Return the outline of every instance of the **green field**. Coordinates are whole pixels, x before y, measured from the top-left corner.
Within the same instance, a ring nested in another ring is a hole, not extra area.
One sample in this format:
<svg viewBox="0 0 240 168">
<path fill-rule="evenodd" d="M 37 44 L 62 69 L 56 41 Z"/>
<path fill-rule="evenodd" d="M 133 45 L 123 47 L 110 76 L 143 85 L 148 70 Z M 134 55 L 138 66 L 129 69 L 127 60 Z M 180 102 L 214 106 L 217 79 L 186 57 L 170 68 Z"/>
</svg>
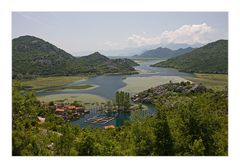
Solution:
<svg viewBox="0 0 240 168">
<path fill-rule="evenodd" d="M 73 86 L 66 86 L 55 88 L 49 88 L 44 91 L 52 91 L 50 92 L 55 91 L 59 91 L 68 89 L 69 90 L 73 90 L 77 89 L 75 90 L 86 89 L 84 90 L 88 89 L 92 89 L 98 87 L 96 85 L 86 84 L 81 84 L 83 85 Z"/>
<path fill-rule="evenodd" d="M 186 79 L 191 81 L 195 83 L 201 83 L 208 88 L 210 88 L 216 90 L 220 90 L 225 89 L 228 85 L 228 75 L 226 74 L 206 74 L 194 73 L 195 77 L 183 77 Z"/>
<path fill-rule="evenodd" d="M 98 102 L 99 103 L 103 103 L 107 101 L 107 99 L 103 98 L 103 97 L 91 94 L 53 94 L 55 95 L 39 96 L 36 98 L 40 101 L 48 102 L 53 101 L 63 101 L 69 103 L 71 103 L 75 101 L 79 101 L 83 103 L 94 103 Z"/>
<path fill-rule="evenodd" d="M 40 77 L 32 80 L 22 81 L 22 85 L 27 87 L 31 87 L 33 89 L 41 89 L 49 87 L 61 86 L 71 82 L 82 80 L 88 79 L 86 77 L 78 76 L 57 76 L 55 77 Z"/>
<path fill-rule="evenodd" d="M 155 86 L 161 85 L 167 83 L 169 83 L 169 81 L 176 82 L 186 81 L 188 80 L 181 77 L 175 76 L 152 76 L 150 77 L 129 77 L 124 80 L 124 82 L 128 85 L 118 90 L 126 91 L 124 92 L 128 92 L 131 94 L 135 94 L 142 91 L 146 90 L 152 87 L 157 87 Z"/>
</svg>

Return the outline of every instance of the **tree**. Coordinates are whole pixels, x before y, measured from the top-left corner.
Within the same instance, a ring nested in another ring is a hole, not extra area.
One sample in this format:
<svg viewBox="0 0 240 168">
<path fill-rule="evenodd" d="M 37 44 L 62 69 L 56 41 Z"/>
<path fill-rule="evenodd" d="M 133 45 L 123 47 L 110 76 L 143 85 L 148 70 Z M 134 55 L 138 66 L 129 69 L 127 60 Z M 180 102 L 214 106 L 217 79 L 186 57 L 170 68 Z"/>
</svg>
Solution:
<svg viewBox="0 0 240 168">
<path fill-rule="evenodd" d="M 49 104 L 49 106 L 54 106 L 54 101 L 50 101 Z"/>
<path fill-rule="evenodd" d="M 118 108 L 118 111 L 128 111 L 130 106 L 130 97 L 129 93 L 121 91 L 117 91 L 115 94 L 116 104 Z"/>
<path fill-rule="evenodd" d="M 170 130 L 167 119 L 166 112 L 163 111 L 160 105 L 158 105 L 158 112 L 156 118 L 157 118 L 156 123 L 156 154 L 162 156 L 170 156 L 174 155 L 174 152 L 172 136 Z"/>
<path fill-rule="evenodd" d="M 32 92 L 22 90 L 21 84 L 13 82 L 13 110 L 12 114 L 13 118 L 12 125 L 12 153 L 14 156 L 25 155 L 37 156 L 60 155 L 65 155 L 69 156 L 74 155 L 87 155 L 94 156 L 99 155 L 103 156 L 122 155 L 156 155 L 160 156 L 179 155 L 211 155 L 215 156 L 228 154 L 228 102 L 227 91 L 199 93 L 192 93 L 188 95 L 171 92 L 154 97 L 156 106 L 158 111 L 156 115 L 150 117 L 146 116 L 140 120 L 134 120 L 114 129 L 88 128 L 83 129 L 78 126 L 73 125 L 56 116 L 51 109 L 43 108 Z M 126 111 L 129 101 L 129 94 L 124 92 L 117 92 L 116 97 L 118 104 L 119 110 Z M 44 114 L 46 121 L 42 124 L 38 124 L 36 119 L 39 114 Z M 142 109 L 141 103 L 138 108 Z"/>
<path fill-rule="evenodd" d="M 107 111 L 110 112 L 112 111 L 113 105 L 111 101 L 107 101 L 106 108 L 107 106 Z"/>
<path fill-rule="evenodd" d="M 202 139 L 200 138 L 199 140 L 195 139 L 192 145 L 189 145 L 190 151 L 190 155 L 197 156 L 203 156 L 204 154 L 205 147 L 204 146 Z"/>
</svg>

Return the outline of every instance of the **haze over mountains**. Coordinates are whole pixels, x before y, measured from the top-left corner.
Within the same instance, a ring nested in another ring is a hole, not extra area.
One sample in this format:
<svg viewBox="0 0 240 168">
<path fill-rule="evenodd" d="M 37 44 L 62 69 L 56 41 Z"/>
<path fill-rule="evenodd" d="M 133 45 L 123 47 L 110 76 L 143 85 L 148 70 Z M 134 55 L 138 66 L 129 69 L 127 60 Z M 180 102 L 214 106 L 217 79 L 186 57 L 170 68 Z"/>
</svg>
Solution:
<svg viewBox="0 0 240 168">
<path fill-rule="evenodd" d="M 192 48 L 198 48 L 203 46 L 206 44 L 201 43 L 197 43 L 193 44 L 189 45 L 191 44 L 181 43 L 170 43 L 168 44 L 163 44 L 162 47 L 171 49 L 172 50 L 177 50 L 181 48 L 183 49 L 191 47 Z"/>
<path fill-rule="evenodd" d="M 89 74 L 93 74 L 116 73 L 132 73 L 136 71 L 132 66 L 137 64 L 131 60 L 127 59 L 121 60 L 112 60 L 98 52 L 96 52 L 88 56 L 78 58 L 74 57 L 70 54 L 48 42 L 36 37 L 32 36 L 22 36 L 12 40 L 12 50 L 13 78 L 19 78 L 17 79 L 26 78 L 30 78 L 34 76 L 45 75 L 66 75 Z"/>
<path fill-rule="evenodd" d="M 100 49 L 99 52 L 104 54 L 104 55 L 113 57 L 114 56 L 118 57 L 119 56 L 124 57 L 128 57 L 136 54 L 140 54 L 145 51 L 154 48 L 158 47 L 158 45 L 145 45 L 147 46 L 135 47 L 131 47 L 120 49 L 116 49 L 106 50 Z M 78 57 L 80 56 L 89 55 L 89 53 L 95 52 L 92 50 L 89 51 L 81 51 L 73 53 L 73 55 Z"/>
<path fill-rule="evenodd" d="M 104 54 L 104 55 L 114 57 L 112 56 L 130 57 L 134 55 L 140 55 L 149 50 L 152 50 L 160 47 L 165 48 L 167 48 L 173 50 L 177 50 L 181 48 L 183 49 L 188 48 L 198 48 L 204 45 L 205 44 L 198 43 L 192 44 L 192 45 L 184 43 L 169 43 L 167 44 L 163 44 L 147 45 L 136 47 L 131 47 L 120 49 L 104 50 L 100 50 L 98 51 Z M 93 50 L 89 51 L 81 51 L 73 53 L 73 55 L 78 57 L 81 56 L 87 55 L 94 52 Z"/>
</svg>

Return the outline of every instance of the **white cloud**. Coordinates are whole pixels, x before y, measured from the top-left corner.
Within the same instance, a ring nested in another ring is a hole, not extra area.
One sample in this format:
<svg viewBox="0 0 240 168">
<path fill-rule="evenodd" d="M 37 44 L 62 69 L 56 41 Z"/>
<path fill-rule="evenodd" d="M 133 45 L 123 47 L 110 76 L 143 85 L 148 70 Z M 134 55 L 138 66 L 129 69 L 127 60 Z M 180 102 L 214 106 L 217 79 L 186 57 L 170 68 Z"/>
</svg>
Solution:
<svg viewBox="0 0 240 168">
<path fill-rule="evenodd" d="M 136 46 L 151 45 L 165 43 L 185 43 L 189 44 L 202 43 L 206 43 L 210 41 L 209 34 L 213 32 L 215 30 L 214 29 L 205 23 L 201 24 L 195 25 L 184 25 L 177 29 L 173 31 L 165 31 L 159 35 L 155 36 L 138 35 L 134 34 L 130 36 L 127 40 L 130 45 L 131 45 L 135 44 Z"/>
<path fill-rule="evenodd" d="M 138 46 L 148 45 L 157 44 L 161 41 L 161 40 L 159 36 L 152 37 L 148 37 L 146 36 L 133 34 L 132 36 L 131 34 L 130 38 L 129 36 L 127 40 L 129 44 L 130 45 L 134 45 L 134 44 Z"/>
</svg>

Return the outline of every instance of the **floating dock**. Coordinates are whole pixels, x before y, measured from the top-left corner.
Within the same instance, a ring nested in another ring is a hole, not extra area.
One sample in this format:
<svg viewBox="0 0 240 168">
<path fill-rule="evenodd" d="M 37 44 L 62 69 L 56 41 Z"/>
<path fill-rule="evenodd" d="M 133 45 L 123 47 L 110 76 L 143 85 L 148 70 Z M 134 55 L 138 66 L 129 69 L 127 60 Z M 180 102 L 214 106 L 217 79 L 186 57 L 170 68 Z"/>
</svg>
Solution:
<svg viewBox="0 0 240 168">
<path fill-rule="evenodd" d="M 97 116 L 93 116 L 95 117 L 90 118 L 84 121 L 87 122 L 94 124 L 105 124 L 115 119 L 115 117 L 109 117 L 105 116 L 103 117 Z"/>
</svg>

